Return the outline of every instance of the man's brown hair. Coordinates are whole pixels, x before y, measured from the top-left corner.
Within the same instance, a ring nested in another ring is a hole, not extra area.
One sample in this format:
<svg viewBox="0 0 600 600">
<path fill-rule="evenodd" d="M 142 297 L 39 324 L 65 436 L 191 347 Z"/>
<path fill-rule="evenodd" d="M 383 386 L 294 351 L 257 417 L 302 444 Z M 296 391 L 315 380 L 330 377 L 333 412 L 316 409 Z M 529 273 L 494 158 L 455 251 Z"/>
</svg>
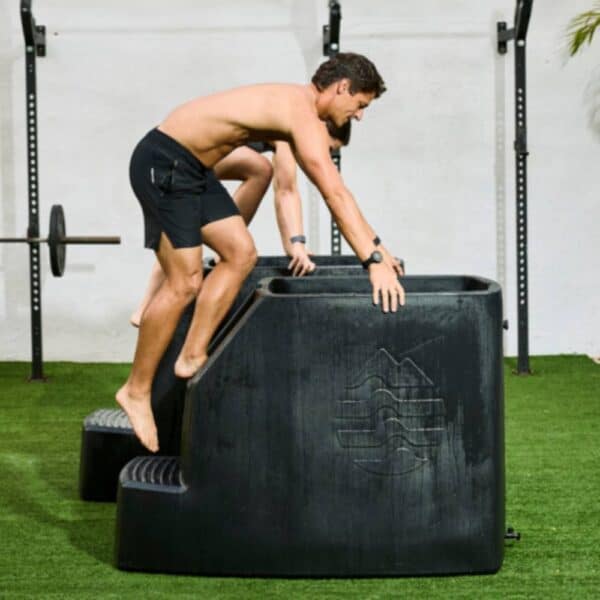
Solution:
<svg viewBox="0 0 600 600">
<path fill-rule="evenodd" d="M 321 64 L 312 78 L 312 82 L 320 92 L 333 83 L 346 78 L 350 80 L 350 94 L 359 92 L 374 93 L 376 99 L 385 92 L 386 88 L 383 80 L 373 63 L 362 55 L 354 53 L 340 53 Z"/>
</svg>

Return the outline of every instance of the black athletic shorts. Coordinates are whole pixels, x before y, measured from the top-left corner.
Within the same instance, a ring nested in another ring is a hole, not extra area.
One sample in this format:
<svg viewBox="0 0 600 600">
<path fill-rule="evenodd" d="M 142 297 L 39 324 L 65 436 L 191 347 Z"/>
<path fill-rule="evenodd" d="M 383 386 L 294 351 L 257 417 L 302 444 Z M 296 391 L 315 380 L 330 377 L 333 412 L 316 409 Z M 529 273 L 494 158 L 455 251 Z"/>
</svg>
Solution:
<svg viewBox="0 0 600 600">
<path fill-rule="evenodd" d="M 256 142 L 247 142 L 245 145 L 260 154 L 267 152 L 275 152 L 275 148 L 274 143 L 268 142 L 263 142 L 260 141 Z"/>
<path fill-rule="evenodd" d="M 157 129 L 152 129 L 136 146 L 130 162 L 130 182 L 143 210 L 145 226 L 145 247 L 158 250 L 161 232 L 166 234 L 174 248 L 196 247 L 202 244 L 201 227 L 221 219 L 240 214 L 230 195 L 216 177 L 213 170 L 206 167 L 189 151 L 172 138 Z"/>
</svg>

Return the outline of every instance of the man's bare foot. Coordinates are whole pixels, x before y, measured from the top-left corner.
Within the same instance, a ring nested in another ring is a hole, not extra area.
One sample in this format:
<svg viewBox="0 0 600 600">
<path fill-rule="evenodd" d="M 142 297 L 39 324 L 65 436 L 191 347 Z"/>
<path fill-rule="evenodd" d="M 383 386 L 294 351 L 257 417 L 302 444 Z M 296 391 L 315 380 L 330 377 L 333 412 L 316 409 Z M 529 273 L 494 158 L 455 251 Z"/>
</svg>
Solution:
<svg viewBox="0 0 600 600">
<path fill-rule="evenodd" d="M 174 370 L 177 377 L 187 379 L 192 377 L 204 364 L 208 358 L 207 354 L 199 357 L 190 359 L 184 357 L 180 354 L 176 361 Z"/>
<path fill-rule="evenodd" d="M 151 407 L 150 394 L 146 397 L 132 397 L 129 393 L 127 382 L 119 390 L 116 395 L 116 401 L 120 405 L 127 415 L 134 431 L 141 443 L 152 452 L 157 452 L 159 448 L 157 431 Z"/>
<path fill-rule="evenodd" d="M 131 315 L 130 319 L 130 323 L 133 327 L 138 328 L 140 327 L 141 319 L 142 315 L 140 312 L 136 311 Z"/>
</svg>

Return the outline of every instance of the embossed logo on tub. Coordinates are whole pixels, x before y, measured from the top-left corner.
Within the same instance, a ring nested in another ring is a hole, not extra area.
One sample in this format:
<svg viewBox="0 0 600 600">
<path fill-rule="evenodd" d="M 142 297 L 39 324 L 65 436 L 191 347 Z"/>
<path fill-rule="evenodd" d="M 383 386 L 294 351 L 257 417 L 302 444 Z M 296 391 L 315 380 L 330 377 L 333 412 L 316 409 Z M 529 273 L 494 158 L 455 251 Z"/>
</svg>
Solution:
<svg viewBox="0 0 600 600">
<path fill-rule="evenodd" d="M 385 348 L 380 348 L 365 364 L 358 374 L 352 377 L 346 388 L 345 398 L 338 403 L 337 439 L 341 447 L 349 451 L 356 466 L 370 473 L 383 476 L 401 475 L 419 469 L 433 459 L 446 429 L 446 414 L 444 401 L 439 395 L 437 387 L 430 377 L 407 354 L 398 362 Z"/>
</svg>

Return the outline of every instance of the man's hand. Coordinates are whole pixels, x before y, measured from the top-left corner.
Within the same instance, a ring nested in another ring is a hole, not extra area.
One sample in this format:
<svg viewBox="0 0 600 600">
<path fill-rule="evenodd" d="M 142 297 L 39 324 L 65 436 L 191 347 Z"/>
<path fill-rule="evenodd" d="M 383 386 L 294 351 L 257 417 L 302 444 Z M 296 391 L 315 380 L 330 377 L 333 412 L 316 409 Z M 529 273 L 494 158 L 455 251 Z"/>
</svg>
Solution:
<svg viewBox="0 0 600 600">
<path fill-rule="evenodd" d="M 378 306 L 381 298 L 382 309 L 384 313 L 388 313 L 391 307 L 391 312 L 396 312 L 399 305 L 404 307 L 405 301 L 405 292 L 398 280 L 398 276 L 394 268 L 390 267 L 386 262 L 374 263 L 369 266 L 369 276 L 373 290 L 373 303 Z"/>
<path fill-rule="evenodd" d="M 310 258 L 310 253 L 306 248 L 304 244 L 296 243 L 292 244 L 288 254 L 291 258 L 288 268 L 292 273 L 293 276 L 300 277 L 305 275 L 314 271 L 316 267 L 315 263 Z"/>
<path fill-rule="evenodd" d="M 384 258 L 383 262 L 395 271 L 398 276 L 402 277 L 405 273 L 402 265 L 398 259 L 390 254 L 386 248 L 381 244 L 376 249 L 381 252 Z"/>
</svg>

